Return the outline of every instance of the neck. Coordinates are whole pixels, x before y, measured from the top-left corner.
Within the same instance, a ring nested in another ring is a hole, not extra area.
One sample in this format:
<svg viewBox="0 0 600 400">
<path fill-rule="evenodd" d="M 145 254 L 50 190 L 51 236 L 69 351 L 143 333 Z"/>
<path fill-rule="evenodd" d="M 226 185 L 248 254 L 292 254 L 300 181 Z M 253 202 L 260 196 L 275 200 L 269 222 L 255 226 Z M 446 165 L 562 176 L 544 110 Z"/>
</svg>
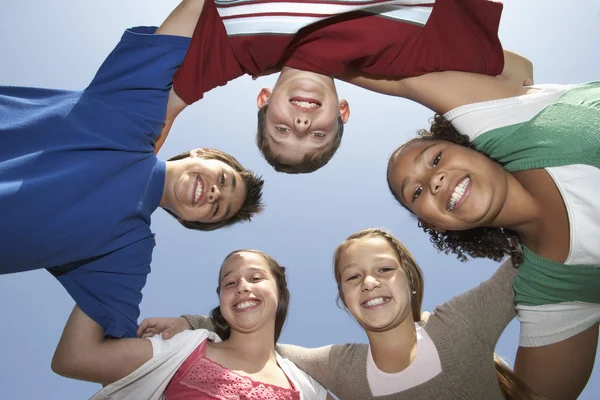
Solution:
<svg viewBox="0 0 600 400">
<path fill-rule="evenodd" d="M 539 226 L 540 218 L 539 205 L 531 194 L 512 174 L 507 173 L 507 183 L 508 187 L 505 202 L 497 216 L 491 222 L 490 227 L 511 229 L 516 232 L 521 237 L 534 234 Z"/>
<path fill-rule="evenodd" d="M 386 373 L 395 373 L 400 372 L 407 368 L 412 362 L 416 354 L 417 346 L 416 329 L 411 314 L 409 318 L 405 319 L 400 325 L 390 330 L 383 332 L 377 332 L 367 331 L 372 355 L 377 368 Z"/>
<path fill-rule="evenodd" d="M 169 195 L 172 191 L 172 185 L 171 183 L 173 179 L 174 173 L 174 166 L 172 161 L 166 161 L 166 169 L 165 180 L 163 188 L 163 191 L 159 205 L 164 208 L 170 209 L 170 195 Z"/>
<path fill-rule="evenodd" d="M 276 359 L 275 352 L 274 329 L 261 329 L 255 332 L 248 333 L 244 333 L 232 330 L 229 339 L 223 342 L 223 347 L 234 351 L 237 357 L 247 360 L 251 360 L 254 362 L 263 364 L 268 361 Z"/>
</svg>

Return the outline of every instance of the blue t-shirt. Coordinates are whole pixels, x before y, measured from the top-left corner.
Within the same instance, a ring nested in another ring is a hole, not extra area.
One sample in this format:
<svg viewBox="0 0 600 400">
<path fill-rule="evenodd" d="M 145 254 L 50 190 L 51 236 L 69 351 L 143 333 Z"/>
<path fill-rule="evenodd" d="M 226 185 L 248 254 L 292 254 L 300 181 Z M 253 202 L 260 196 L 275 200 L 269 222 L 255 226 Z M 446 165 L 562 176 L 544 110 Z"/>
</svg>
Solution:
<svg viewBox="0 0 600 400">
<path fill-rule="evenodd" d="M 165 163 L 154 156 L 154 140 L 160 133 L 166 116 L 166 106 L 174 72 L 183 60 L 190 38 L 152 34 L 156 28 L 138 27 L 126 31 L 118 45 L 107 58 L 89 86 L 84 91 L 73 91 L 18 87 L 0 87 L 0 208 L 3 214 L 0 229 L 0 274 L 46 268 L 61 282 L 84 312 L 104 327 L 106 335 L 117 337 L 135 336 L 141 292 L 149 272 L 154 241 L 150 228 L 150 215 L 159 205 L 165 181 Z"/>
</svg>

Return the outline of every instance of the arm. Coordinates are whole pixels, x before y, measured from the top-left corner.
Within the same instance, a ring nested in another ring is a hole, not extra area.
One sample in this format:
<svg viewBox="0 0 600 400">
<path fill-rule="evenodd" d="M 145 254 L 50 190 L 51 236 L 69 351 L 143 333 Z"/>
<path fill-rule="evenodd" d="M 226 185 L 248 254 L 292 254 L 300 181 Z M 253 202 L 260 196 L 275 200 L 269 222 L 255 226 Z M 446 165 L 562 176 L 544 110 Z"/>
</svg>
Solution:
<svg viewBox="0 0 600 400">
<path fill-rule="evenodd" d="M 394 80 L 380 79 L 374 76 L 354 74 L 348 75 L 341 79 L 347 82 L 372 91 L 393 96 L 406 98 L 419 103 L 439 114 L 443 114 L 462 105 L 517 96 L 527 92 L 523 85 L 527 79 L 533 77 L 532 65 L 528 60 L 509 51 L 505 51 L 506 62 L 502 74 L 496 77 L 480 74 L 455 71 L 435 72 L 416 77 Z"/>
<path fill-rule="evenodd" d="M 462 332 L 470 332 L 483 344 L 490 347 L 492 352 L 501 334 L 510 321 L 516 316 L 514 297 L 513 283 L 517 270 L 508 259 L 498 269 L 491 278 L 472 289 L 452 299 L 448 302 L 438 307 L 429 319 L 429 324 L 435 318 L 442 320 L 447 324 L 453 326 L 459 326 Z"/>
<path fill-rule="evenodd" d="M 131 339 L 105 340 L 102 327 L 85 314 L 79 307 L 75 306 L 68 320 L 52 360 L 51 367 L 54 372 L 65 377 L 100 383 L 106 385 L 118 380 L 129 374 L 153 357 L 152 346 L 149 340 L 141 339 Z"/>
<path fill-rule="evenodd" d="M 335 361 L 337 360 L 336 355 L 341 346 L 336 346 L 330 345 L 317 348 L 306 348 L 299 346 L 283 344 L 276 344 L 276 350 L 282 357 L 290 359 L 296 366 L 311 376 L 325 387 L 325 388 L 334 393 L 337 391 L 336 378 L 336 371 L 339 372 Z"/>
<path fill-rule="evenodd" d="M 155 32 L 155 34 L 192 37 L 195 28 L 204 6 L 204 0 L 183 0 L 173 11 Z M 166 140 L 175 119 L 179 114 L 187 105 L 179 97 L 171 87 L 169 94 L 165 123 L 161 132 L 155 141 L 155 154 L 158 152 Z"/>
<path fill-rule="evenodd" d="M 504 68 L 500 76 L 516 85 L 533 85 L 533 65 L 531 61 L 524 57 L 516 53 L 504 49 L 504 57 L 505 61 Z"/>
</svg>

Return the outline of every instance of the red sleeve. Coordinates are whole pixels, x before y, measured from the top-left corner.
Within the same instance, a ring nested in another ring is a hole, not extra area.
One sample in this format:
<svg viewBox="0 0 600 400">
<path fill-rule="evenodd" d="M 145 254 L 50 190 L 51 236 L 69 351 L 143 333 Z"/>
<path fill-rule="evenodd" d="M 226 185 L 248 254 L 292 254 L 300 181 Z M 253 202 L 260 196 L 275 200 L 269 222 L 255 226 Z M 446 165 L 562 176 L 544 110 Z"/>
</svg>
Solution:
<svg viewBox="0 0 600 400">
<path fill-rule="evenodd" d="M 236 59 L 231 47 L 225 27 L 212 0 L 206 0 L 194 32 L 190 45 L 183 63 L 174 75 L 173 83 L 175 91 L 180 98 L 188 105 L 200 100 L 205 93 L 218 86 L 223 86 L 229 81 L 243 75 L 245 71 Z"/>
<path fill-rule="evenodd" d="M 387 78 L 398 78 L 421 75 L 430 72 L 452 70 L 498 75 L 504 67 L 503 50 L 497 34 L 503 4 L 485 0 L 437 0 L 425 26 L 395 19 L 362 13 L 350 13 L 312 25 L 301 33 L 290 47 L 284 66 L 340 77 L 350 72 L 361 72 Z"/>
</svg>

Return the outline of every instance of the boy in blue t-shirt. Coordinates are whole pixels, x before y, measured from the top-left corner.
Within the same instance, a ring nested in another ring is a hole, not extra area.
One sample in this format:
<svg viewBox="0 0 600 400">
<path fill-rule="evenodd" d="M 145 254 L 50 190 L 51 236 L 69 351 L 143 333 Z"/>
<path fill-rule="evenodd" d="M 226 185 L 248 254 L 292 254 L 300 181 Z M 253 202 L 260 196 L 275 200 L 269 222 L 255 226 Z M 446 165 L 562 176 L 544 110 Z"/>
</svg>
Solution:
<svg viewBox="0 0 600 400">
<path fill-rule="evenodd" d="M 262 180 L 227 154 L 214 149 L 194 149 L 164 162 L 154 155 L 155 142 L 165 123 L 173 74 L 183 60 L 203 2 L 186 0 L 179 5 L 160 28 L 140 27 L 127 30 L 116 47 L 107 58 L 88 87 L 82 91 L 74 91 L 19 87 L 0 87 L 0 209 L 4 210 L 0 227 L 0 274 L 45 268 L 59 280 L 83 311 L 97 323 L 107 337 L 135 336 L 142 290 L 149 272 L 154 241 L 150 226 L 150 215 L 160 206 L 190 229 L 211 230 L 246 220 L 261 210 Z"/>
</svg>

